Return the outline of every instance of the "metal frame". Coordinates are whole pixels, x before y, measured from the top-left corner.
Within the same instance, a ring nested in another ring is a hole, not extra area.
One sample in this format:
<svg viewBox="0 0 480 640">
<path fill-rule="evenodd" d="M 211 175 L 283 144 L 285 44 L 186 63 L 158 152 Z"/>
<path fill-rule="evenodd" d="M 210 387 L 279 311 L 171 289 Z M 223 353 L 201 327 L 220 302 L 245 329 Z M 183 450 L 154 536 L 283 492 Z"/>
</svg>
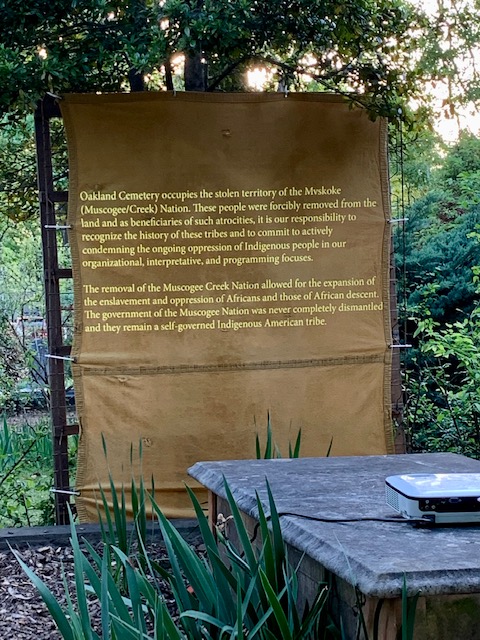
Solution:
<svg viewBox="0 0 480 640">
<path fill-rule="evenodd" d="M 68 192 L 55 190 L 52 162 L 52 151 L 50 129 L 50 119 L 61 116 L 58 105 L 52 96 L 46 96 L 39 104 L 35 113 L 35 135 L 37 154 L 37 179 L 39 194 L 42 245 L 43 251 L 44 282 L 46 305 L 47 335 L 49 363 L 50 408 L 52 428 L 54 475 L 55 516 L 57 524 L 69 524 L 69 513 L 68 509 L 70 485 L 68 462 L 68 436 L 78 434 L 78 425 L 67 425 L 67 418 L 65 388 L 65 358 L 69 357 L 71 348 L 63 343 L 60 286 L 61 278 L 72 278 L 72 270 L 60 268 L 58 260 L 56 225 L 56 210 L 59 204 L 68 202 Z"/>
</svg>

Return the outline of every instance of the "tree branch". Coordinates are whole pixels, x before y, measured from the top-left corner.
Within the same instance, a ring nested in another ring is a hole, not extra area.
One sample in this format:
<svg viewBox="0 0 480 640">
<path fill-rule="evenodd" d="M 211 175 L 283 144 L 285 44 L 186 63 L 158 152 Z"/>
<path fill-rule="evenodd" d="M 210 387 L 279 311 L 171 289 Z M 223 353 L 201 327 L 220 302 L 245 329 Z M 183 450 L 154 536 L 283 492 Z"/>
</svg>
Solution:
<svg viewBox="0 0 480 640">
<path fill-rule="evenodd" d="M 227 77 L 241 64 L 249 59 L 250 55 L 246 55 L 228 65 L 216 79 L 214 79 L 212 83 L 207 87 L 206 91 L 210 92 L 214 91 L 223 80 Z"/>
</svg>

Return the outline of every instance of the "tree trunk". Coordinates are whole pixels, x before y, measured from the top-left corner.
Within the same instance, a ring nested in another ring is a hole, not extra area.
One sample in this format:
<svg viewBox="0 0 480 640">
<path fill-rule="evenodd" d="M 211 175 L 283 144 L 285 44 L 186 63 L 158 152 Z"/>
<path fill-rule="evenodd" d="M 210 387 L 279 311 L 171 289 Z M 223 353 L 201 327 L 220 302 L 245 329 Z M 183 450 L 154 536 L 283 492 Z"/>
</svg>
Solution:
<svg viewBox="0 0 480 640">
<path fill-rule="evenodd" d="M 130 69 L 128 75 L 129 82 L 131 91 L 134 92 L 145 91 L 145 85 L 143 75 L 138 70 L 134 69 Z"/>
<path fill-rule="evenodd" d="M 202 61 L 202 57 L 201 53 L 185 53 L 185 67 L 184 71 L 185 89 L 187 91 L 206 91 L 206 66 Z"/>
</svg>

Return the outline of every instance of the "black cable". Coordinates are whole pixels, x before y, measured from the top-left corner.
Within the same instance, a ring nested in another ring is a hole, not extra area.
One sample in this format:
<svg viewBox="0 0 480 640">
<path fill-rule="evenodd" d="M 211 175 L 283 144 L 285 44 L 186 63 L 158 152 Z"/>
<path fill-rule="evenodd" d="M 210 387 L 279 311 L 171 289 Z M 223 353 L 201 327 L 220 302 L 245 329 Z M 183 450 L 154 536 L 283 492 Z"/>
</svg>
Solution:
<svg viewBox="0 0 480 640">
<path fill-rule="evenodd" d="M 332 518 L 315 516 L 293 512 L 278 512 L 278 516 L 291 516 L 321 522 L 346 523 L 370 521 L 377 522 L 401 523 L 405 522 L 410 523 L 425 523 L 429 521 L 425 519 L 411 519 L 403 518 L 400 516 L 396 518 L 364 517 L 348 518 Z"/>
<path fill-rule="evenodd" d="M 314 516 L 300 513 L 284 511 L 277 512 L 278 517 L 286 516 L 303 518 L 309 520 L 328 523 L 338 523 L 342 524 L 346 523 L 363 522 L 369 522 L 400 523 L 406 523 L 416 525 L 432 525 L 432 520 L 428 518 L 420 518 L 416 519 L 412 518 L 404 518 L 400 516 L 396 518 L 365 517 L 349 518 L 333 518 Z M 254 528 L 253 535 L 249 542 L 253 543 L 257 537 L 259 527 L 261 523 L 257 522 Z M 265 520 L 270 520 L 272 515 L 265 515 Z"/>
</svg>

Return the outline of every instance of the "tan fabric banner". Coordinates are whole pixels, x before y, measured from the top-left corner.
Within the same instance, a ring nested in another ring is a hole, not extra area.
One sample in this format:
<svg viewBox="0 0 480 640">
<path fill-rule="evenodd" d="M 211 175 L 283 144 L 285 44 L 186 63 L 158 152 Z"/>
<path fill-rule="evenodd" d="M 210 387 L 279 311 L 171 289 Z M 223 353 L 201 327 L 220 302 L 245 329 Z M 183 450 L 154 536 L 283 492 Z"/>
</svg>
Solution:
<svg viewBox="0 0 480 640">
<path fill-rule="evenodd" d="M 150 93 L 112 95 L 67 95 L 62 103 L 70 154 L 69 211 L 75 294 L 74 376 L 81 431 L 77 488 L 82 492 L 77 505 L 82 520 L 95 519 L 99 484 L 107 487 L 108 471 L 101 444 L 102 433 L 107 441 L 109 466 L 116 483 L 129 483 L 132 471 L 140 474 L 139 462 L 130 463 L 130 447 L 143 443 L 142 471 L 145 478 L 155 477 L 156 496 L 169 517 L 191 515 L 183 487 L 187 468 L 198 460 L 253 458 L 257 432 L 264 438 L 270 412 L 274 437 L 284 455 L 302 427 L 302 456 L 324 456 L 332 440 L 332 455 L 382 454 L 394 451 L 390 416 L 389 235 L 389 212 L 385 121 L 371 122 L 361 109 L 351 109 L 338 97 L 321 94 L 175 94 Z"/>
</svg>

